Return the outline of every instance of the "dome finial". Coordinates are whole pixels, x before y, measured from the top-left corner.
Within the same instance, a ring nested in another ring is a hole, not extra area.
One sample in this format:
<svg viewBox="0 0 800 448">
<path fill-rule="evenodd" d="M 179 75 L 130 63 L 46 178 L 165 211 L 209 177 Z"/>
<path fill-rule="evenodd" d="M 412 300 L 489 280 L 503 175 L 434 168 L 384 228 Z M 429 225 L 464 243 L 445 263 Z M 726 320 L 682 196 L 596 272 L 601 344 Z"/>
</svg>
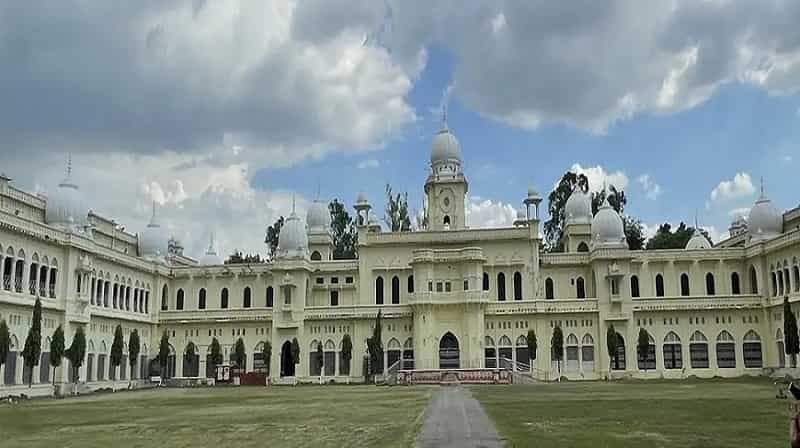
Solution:
<svg viewBox="0 0 800 448">
<path fill-rule="evenodd" d="M 296 212 L 296 202 L 295 193 L 292 193 L 292 214 L 294 215 Z"/>
<path fill-rule="evenodd" d="M 762 175 L 760 178 L 760 194 L 761 198 L 765 198 L 764 178 Z"/>
<path fill-rule="evenodd" d="M 72 152 L 68 153 L 67 170 L 67 179 L 70 179 L 72 170 L 72 160 L 71 153 Z"/>
</svg>

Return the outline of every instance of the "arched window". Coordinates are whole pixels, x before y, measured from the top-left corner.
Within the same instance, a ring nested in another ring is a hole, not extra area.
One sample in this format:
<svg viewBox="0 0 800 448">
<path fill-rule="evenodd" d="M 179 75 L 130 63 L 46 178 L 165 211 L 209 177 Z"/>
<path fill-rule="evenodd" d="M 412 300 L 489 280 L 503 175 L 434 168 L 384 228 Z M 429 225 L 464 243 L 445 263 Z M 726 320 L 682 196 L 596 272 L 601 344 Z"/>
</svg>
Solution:
<svg viewBox="0 0 800 448">
<path fill-rule="evenodd" d="M 585 288 L 585 283 L 583 278 L 582 277 L 578 277 L 576 281 L 576 296 L 577 298 L 582 299 L 586 297 Z"/>
<path fill-rule="evenodd" d="M 162 289 L 162 298 L 161 309 L 164 311 L 168 310 L 168 290 L 167 285 L 164 285 Z"/>
<path fill-rule="evenodd" d="M 249 287 L 245 287 L 243 293 L 243 307 L 246 308 L 250 308 L 251 306 L 251 288 Z"/>
<path fill-rule="evenodd" d="M 696 369 L 709 367 L 708 346 L 708 340 L 701 332 L 696 331 L 691 336 L 689 345 L 690 351 L 691 368 Z"/>
<path fill-rule="evenodd" d="M 515 272 L 513 279 L 514 296 L 514 300 L 522 300 L 522 277 L 520 272 Z"/>
<path fill-rule="evenodd" d="M 796 264 L 793 268 L 794 278 L 794 291 L 796 292 L 800 292 L 800 267 Z"/>
<path fill-rule="evenodd" d="M 756 271 L 753 265 L 750 268 L 750 290 L 751 294 L 758 294 L 758 280 Z"/>
<path fill-rule="evenodd" d="M 659 297 L 664 297 L 664 284 L 663 277 L 661 274 L 657 274 L 655 278 L 655 282 L 656 296 Z"/>
<path fill-rule="evenodd" d="M 505 274 L 501 272 L 497 274 L 497 297 L 499 301 L 506 301 Z"/>
<path fill-rule="evenodd" d="M 266 307 L 268 308 L 272 308 L 274 303 L 274 291 L 272 286 L 268 286 L 266 290 Z"/>
<path fill-rule="evenodd" d="M 220 308 L 224 309 L 228 308 L 229 294 L 228 289 L 226 288 L 222 288 L 220 296 Z"/>
<path fill-rule="evenodd" d="M 616 339 L 617 345 L 614 355 L 612 359 L 612 370 L 626 370 L 625 344 L 624 339 L 621 334 L 617 333 Z"/>
<path fill-rule="evenodd" d="M 750 330 L 745 335 L 743 339 L 743 355 L 745 368 L 760 368 L 763 366 L 762 357 L 762 349 L 760 336 L 754 331 Z"/>
<path fill-rule="evenodd" d="M 184 302 L 184 293 L 183 289 L 178 289 L 176 299 L 176 309 L 179 310 L 183 310 Z"/>
<path fill-rule="evenodd" d="M 784 295 L 784 275 L 783 277 L 782 272 L 779 268 L 777 273 L 778 287 L 778 295 Z"/>
<path fill-rule="evenodd" d="M 638 345 L 637 348 L 638 368 L 641 370 L 655 370 L 656 366 L 656 349 L 655 342 L 651 334 L 648 333 L 648 349 L 646 355 L 644 356 L 640 353 L 638 353 Z"/>
<path fill-rule="evenodd" d="M 484 353 L 485 362 L 484 367 L 487 368 L 497 368 L 497 353 L 494 341 L 490 336 L 485 336 Z"/>
<path fill-rule="evenodd" d="M 398 276 L 393 276 L 391 283 L 391 304 L 400 304 L 400 282 Z"/>
<path fill-rule="evenodd" d="M 741 294 L 740 281 L 739 276 L 737 272 L 733 272 L 732 274 L 731 272 L 731 292 L 733 295 L 737 295 Z"/>
<path fill-rule="evenodd" d="M 579 371 L 579 352 L 578 341 L 577 337 L 573 334 L 569 334 L 566 339 L 566 345 L 565 343 L 566 353 L 566 371 Z"/>
<path fill-rule="evenodd" d="M 589 250 L 588 246 L 585 242 L 581 242 L 578 246 L 577 248 L 577 252 L 588 252 Z"/>
<path fill-rule="evenodd" d="M 414 279 L 413 275 L 409 275 L 407 279 L 407 292 L 410 294 L 414 293 Z"/>
<path fill-rule="evenodd" d="M 710 273 L 707 273 L 705 277 L 706 285 L 706 294 L 710 296 L 716 295 L 715 294 L 715 280 L 713 274 L 709 272 Z M 687 275 L 687 279 L 688 281 L 688 277 Z"/>
<path fill-rule="evenodd" d="M 590 372 L 594 370 L 594 343 L 593 339 L 591 335 L 587 333 L 583 337 L 581 343 L 581 349 L 582 367 L 585 372 Z"/>
<path fill-rule="evenodd" d="M 490 287 L 489 282 L 489 274 L 484 272 L 483 274 L 482 283 L 482 287 L 483 291 L 489 291 Z"/>
<path fill-rule="evenodd" d="M 681 341 L 677 334 L 671 331 L 666 336 L 664 340 L 663 351 L 664 369 L 680 369 L 683 367 L 682 360 Z"/>
<path fill-rule="evenodd" d="M 772 294 L 773 296 L 777 296 L 778 294 L 777 281 L 776 273 L 772 271 L 771 275 L 772 285 Z"/>
<path fill-rule="evenodd" d="M 375 303 L 380 305 L 384 303 L 384 284 L 382 276 L 378 276 L 375 281 Z"/>
<path fill-rule="evenodd" d="M 552 278 L 548 277 L 545 281 L 545 298 L 548 299 L 554 299 L 554 284 Z"/>
<path fill-rule="evenodd" d="M 206 309 L 206 298 L 207 294 L 205 288 L 201 288 L 199 291 L 198 296 L 198 309 Z"/>
<path fill-rule="evenodd" d="M 443 220 L 443 225 L 447 227 L 449 227 L 451 223 L 451 221 L 449 215 L 446 215 Z"/>
<path fill-rule="evenodd" d="M 315 251 L 312 252 L 311 257 L 310 257 L 312 261 L 321 261 L 322 259 L 320 252 L 315 250 Z"/>
<path fill-rule="evenodd" d="M 680 277 L 680 290 L 681 296 L 689 296 L 690 294 L 690 289 L 689 278 L 687 274 L 686 273 L 682 273 Z"/>
<path fill-rule="evenodd" d="M 723 330 L 718 336 L 716 342 L 716 346 L 717 364 L 719 368 L 736 368 L 735 341 L 732 335 L 726 331 Z"/>
<path fill-rule="evenodd" d="M 788 267 L 787 267 L 785 268 L 784 269 L 784 280 L 785 294 L 788 294 L 787 295 L 791 292 L 790 273 Z"/>
<path fill-rule="evenodd" d="M 632 275 L 630 279 L 631 297 L 640 297 L 639 281 L 638 276 L 634 275 Z"/>
</svg>

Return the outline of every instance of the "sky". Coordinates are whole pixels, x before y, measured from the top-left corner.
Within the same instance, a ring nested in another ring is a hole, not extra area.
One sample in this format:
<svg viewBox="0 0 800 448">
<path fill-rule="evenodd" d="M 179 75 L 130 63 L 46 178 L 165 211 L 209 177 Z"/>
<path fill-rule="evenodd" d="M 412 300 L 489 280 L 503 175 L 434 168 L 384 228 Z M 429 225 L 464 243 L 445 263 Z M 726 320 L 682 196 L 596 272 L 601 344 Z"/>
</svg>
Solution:
<svg viewBox="0 0 800 448">
<path fill-rule="evenodd" d="M 94 212 L 122 223 L 128 232 L 140 232 L 149 220 L 152 201 L 157 202 L 159 219 L 185 245 L 187 255 L 200 257 L 214 232 L 219 253 L 264 252 L 265 227 L 291 212 L 293 196 L 302 217 L 313 199 L 338 199 L 351 206 L 360 190 L 367 193 L 379 217 L 383 214 L 385 184 L 408 193 L 412 210 L 421 208 L 432 137 L 440 126 L 445 106 L 448 126 L 461 143 L 469 186 L 466 220 L 471 227 L 509 226 L 531 183 L 545 196 L 568 169 L 586 173 L 594 191 L 609 183 L 627 192 L 627 213 L 641 219 L 649 235 L 663 222 L 698 221 L 715 240 L 723 239 L 734 216 L 748 213 L 763 181 L 766 194 L 782 210 L 798 206 L 797 182 L 800 154 L 800 2 L 730 0 L 642 2 L 454 0 L 220 0 L 112 2 L 70 0 L 0 3 L 0 171 L 13 178 L 16 186 L 35 192 L 50 192 L 64 176 L 68 157 L 73 160 L 73 176 Z"/>
</svg>

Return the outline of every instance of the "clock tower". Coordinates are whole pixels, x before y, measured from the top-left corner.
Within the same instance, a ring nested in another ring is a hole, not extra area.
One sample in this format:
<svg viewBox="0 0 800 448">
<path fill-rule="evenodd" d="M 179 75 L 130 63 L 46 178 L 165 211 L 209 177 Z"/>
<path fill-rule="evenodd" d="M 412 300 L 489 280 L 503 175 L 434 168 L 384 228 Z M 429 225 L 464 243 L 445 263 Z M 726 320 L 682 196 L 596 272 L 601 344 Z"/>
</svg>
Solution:
<svg viewBox="0 0 800 448">
<path fill-rule="evenodd" d="M 462 158 L 460 145 L 455 137 L 450 131 L 444 118 L 442 125 L 433 140 L 431 154 L 431 172 L 425 183 L 425 191 L 427 198 L 427 215 L 428 220 L 427 229 L 435 231 L 465 229 L 465 202 L 468 189 L 468 183 L 462 171 Z"/>
</svg>

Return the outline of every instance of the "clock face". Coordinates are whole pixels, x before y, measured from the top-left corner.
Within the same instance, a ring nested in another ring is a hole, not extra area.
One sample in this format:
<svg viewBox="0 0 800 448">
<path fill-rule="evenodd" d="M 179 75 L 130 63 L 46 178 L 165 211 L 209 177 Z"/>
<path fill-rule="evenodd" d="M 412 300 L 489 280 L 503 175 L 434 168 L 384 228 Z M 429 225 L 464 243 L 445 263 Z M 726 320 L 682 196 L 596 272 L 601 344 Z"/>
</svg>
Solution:
<svg viewBox="0 0 800 448">
<path fill-rule="evenodd" d="M 453 194 L 452 190 L 448 189 L 443 189 L 440 193 L 440 207 L 444 212 L 448 212 L 452 209 L 453 201 Z"/>
</svg>

